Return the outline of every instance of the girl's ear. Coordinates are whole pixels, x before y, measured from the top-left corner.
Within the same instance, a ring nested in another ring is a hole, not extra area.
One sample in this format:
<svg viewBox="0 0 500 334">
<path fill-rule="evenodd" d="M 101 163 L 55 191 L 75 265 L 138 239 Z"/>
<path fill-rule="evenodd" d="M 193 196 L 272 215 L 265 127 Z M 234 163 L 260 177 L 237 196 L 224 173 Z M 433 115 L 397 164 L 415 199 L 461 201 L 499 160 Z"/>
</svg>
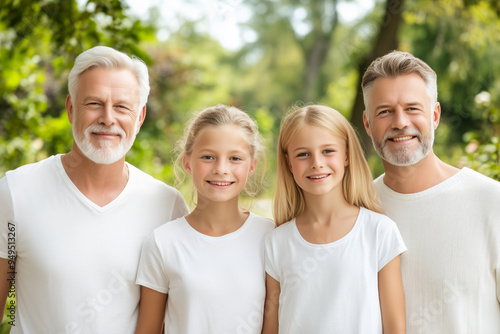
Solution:
<svg viewBox="0 0 500 334">
<path fill-rule="evenodd" d="M 255 156 L 254 160 L 253 160 L 249 170 L 248 176 L 254 175 L 253 174 L 255 171 L 257 166 L 258 160 L 257 156 L 256 158 Z"/>
<path fill-rule="evenodd" d="M 346 168 L 349 164 L 349 157 L 348 152 L 346 152 L 346 156 L 344 165 Z"/>
<path fill-rule="evenodd" d="M 183 155 L 183 159 L 182 161 L 183 167 L 186 172 L 191 175 L 191 169 L 189 161 L 189 157 L 185 154 Z"/>
</svg>

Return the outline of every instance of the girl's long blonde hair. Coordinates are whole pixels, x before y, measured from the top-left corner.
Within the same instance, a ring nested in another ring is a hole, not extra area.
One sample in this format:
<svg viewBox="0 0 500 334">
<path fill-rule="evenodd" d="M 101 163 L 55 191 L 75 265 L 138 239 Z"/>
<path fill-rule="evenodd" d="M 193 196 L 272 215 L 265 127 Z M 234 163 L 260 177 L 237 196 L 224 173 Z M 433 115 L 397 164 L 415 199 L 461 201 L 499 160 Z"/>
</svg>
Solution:
<svg viewBox="0 0 500 334">
<path fill-rule="evenodd" d="M 337 111 L 329 107 L 320 105 L 310 105 L 291 112 L 282 121 L 278 142 L 277 153 L 277 186 L 274 204 L 274 218 L 278 226 L 301 214 L 304 210 L 306 205 L 302 189 L 296 183 L 290 170 L 287 158 L 287 150 L 291 139 L 301 127 L 305 124 L 322 128 L 343 139 L 346 144 L 346 150 L 349 160 L 349 164 L 346 168 L 342 183 L 344 199 L 350 204 L 377 212 L 381 211 L 373 183 L 373 178 L 356 133 L 351 124 Z"/>
</svg>

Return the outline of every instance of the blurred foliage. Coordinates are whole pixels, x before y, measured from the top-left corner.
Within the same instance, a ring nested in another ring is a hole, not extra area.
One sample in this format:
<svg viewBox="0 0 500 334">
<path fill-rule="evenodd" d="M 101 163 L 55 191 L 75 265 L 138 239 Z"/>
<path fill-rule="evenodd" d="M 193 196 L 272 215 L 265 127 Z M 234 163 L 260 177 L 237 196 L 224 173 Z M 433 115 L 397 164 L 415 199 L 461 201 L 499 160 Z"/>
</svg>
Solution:
<svg viewBox="0 0 500 334">
<path fill-rule="evenodd" d="M 67 92 L 67 75 L 77 54 L 95 45 L 111 45 L 126 52 L 133 53 L 150 63 L 152 59 L 139 47 L 139 41 L 154 39 L 154 28 L 136 19 L 131 19 L 125 15 L 125 6 L 118 0 L 90 0 L 81 8 L 73 1 L 60 0 L 56 1 L 4 0 L 0 9 L 0 153 L 2 159 L 0 165 L 0 175 L 17 166 L 37 161 L 55 153 L 68 152 L 72 143 L 71 128 L 66 119 L 64 103 Z"/>
<path fill-rule="evenodd" d="M 259 164 L 266 178 L 260 198 L 271 198 L 274 188 L 276 140 L 282 115 L 292 107 L 313 103 L 330 105 L 350 119 L 360 74 L 358 67 L 376 43 L 378 31 L 391 20 L 391 16 L 384 14 L 385 0 L 375 0 L 375 7 L 363 17 L 351 22 L 342 21 L 338 6 L 353 0 L 212 0 L 238 10 L 241 5 L 253 14 L 241 28 L 244 33 L 255 37 L 236 51 L 226 50 L 200 26 L 201 21 L 190 21 L 179 16 L 179 27 L 169 29 L 167 41 L 159 41 L 155 35 L 163 22 L 158 9 L 151 9 L 148 20 L 140 20 L 129 11 L 125 0 L 2 0 L 0 13 L 0 178 L 7 170 L 70 150 L 72 143 L 71 127 L 66 116 L 67 75 L 77 54 L 95 45 L 107 45 L 142 58 L 150 68 L 151 93 L 147 104 L 147 118 L 126 160 L 169 184 L 175 183 L 172 168 L 175 145 L 192 113 L 219 103 L 234 105 L 246 111 L 256 120 L 267 147 L 266 161 Z M 499 153 L 500 143 L 500 3 L 495 0 L 435 0 L 406 0 L 402 8 L 404 21 L 399 30 L 399 49 L 411 52 L 428 63 L 438 74 L 439 101 L 442 107 L 442 121 L 436 133 L 435 152 L 446 162 L 459 166 L 467 166 L 500 180 Z M 368 158 L 375 177 L 383 172 L 379 157 L 372 153 Z M 269 216 L 268 200 L 263 207 L 258 202 L 256 208 Z M 187 184 L 181 187 L 187 198 L 191 193 Z M 0 334 L 7 329 L 0 327 Z"/>
<path fill-rule="evenodd" d="M 500 98 L 498 86 L 494 96 L 487 92 L 482 92 L 475 96 L 475 100 L 477 111 L 481 113 L 481 117 L 483 125 L 480 130 L 472 130 L 464 134 L 463 139 L 466 144 L 465 150 L 466 154 L 460 158 L 459 164 L 463 166 L 469 167 L 493 178 L 500 181 L 500 110 L 499 106 Z"/>
</svg>

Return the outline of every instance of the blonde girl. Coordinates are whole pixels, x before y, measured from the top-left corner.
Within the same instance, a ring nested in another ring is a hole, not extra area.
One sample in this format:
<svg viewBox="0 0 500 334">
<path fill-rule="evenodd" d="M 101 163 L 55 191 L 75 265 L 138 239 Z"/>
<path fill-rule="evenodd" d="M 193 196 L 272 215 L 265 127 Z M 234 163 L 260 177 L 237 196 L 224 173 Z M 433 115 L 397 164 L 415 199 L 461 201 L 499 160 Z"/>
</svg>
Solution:
<svg viewBox="0 0 500 334">
<path fill-rule="evenodd" d="M 164 322 L 164 333 L 261 333 L 265 292 L 264 251 L 264 236 L 275 227 L 271 220 L 252 214 L 239 206 L 239 196 L 245 187 L 248 178 L 254 174 L 261 146 L 257 126 L 246 113 L 234 107 L 218 105 L 201 111 L 192 121 L 181 143 L 182 151 L 178 158 L 184 169 L 192 178 L 196 191 L 196 206 L 190 214 L 157 228 L 144 242 L 136 283 L 141 285 L 141 299 L 137 333 L 160 333 Z"/>
<path fill-rule="evenodd" d="M 394 222 L 380 213 L 372 182 L 372 177 L 355 132 L 349 122 L 337 111 L 326 106 L 312 105 L 293 111 L 283 119 L 278 142 L 278 161 L 277 188 L 274 206 L 274 215 L 278 227 L 266 237 L 266 281 L 267 293 L 263 333 L 316 333 L 405 333 L 404 294 L 401 280 L 399 256 L 406 248 Z"/>
</svg>

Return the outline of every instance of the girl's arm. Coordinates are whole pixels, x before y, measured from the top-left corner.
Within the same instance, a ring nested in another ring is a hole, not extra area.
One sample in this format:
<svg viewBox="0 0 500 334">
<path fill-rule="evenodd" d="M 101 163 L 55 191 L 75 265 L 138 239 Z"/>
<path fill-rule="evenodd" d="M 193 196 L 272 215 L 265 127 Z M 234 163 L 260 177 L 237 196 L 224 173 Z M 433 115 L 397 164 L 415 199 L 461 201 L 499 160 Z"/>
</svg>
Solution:
<svg viewBox="0 0 500 334">
<path fill-rule="evenodd" d="M 378 278 L 379 295 L 381 308 L 383 331 L 384 334 L 402 334 L 406 333 L 406 327 L 405 304 L 403 287 L 400 266 L 400 256 L 398 255 L 379 271 Z"/>
<path fill-rule="evenodd" d="M 264 314 L 263 327 L 262 334 L 278 334 L 278 313 L 279 303 L 280 287 L 280 283 L 270 276 L 271 275 L 266 274 L 266 299 L 264 309 Z"/>
<path fill-rule="evenodd" d="M 150 334 L 155 333 L 159 334 L 162 333 L 166 307 L 167 295 L 141 285 L 141 297 L 139 309 L 138 325 L 137 327 L 136 334 Z"/>
</svg>

